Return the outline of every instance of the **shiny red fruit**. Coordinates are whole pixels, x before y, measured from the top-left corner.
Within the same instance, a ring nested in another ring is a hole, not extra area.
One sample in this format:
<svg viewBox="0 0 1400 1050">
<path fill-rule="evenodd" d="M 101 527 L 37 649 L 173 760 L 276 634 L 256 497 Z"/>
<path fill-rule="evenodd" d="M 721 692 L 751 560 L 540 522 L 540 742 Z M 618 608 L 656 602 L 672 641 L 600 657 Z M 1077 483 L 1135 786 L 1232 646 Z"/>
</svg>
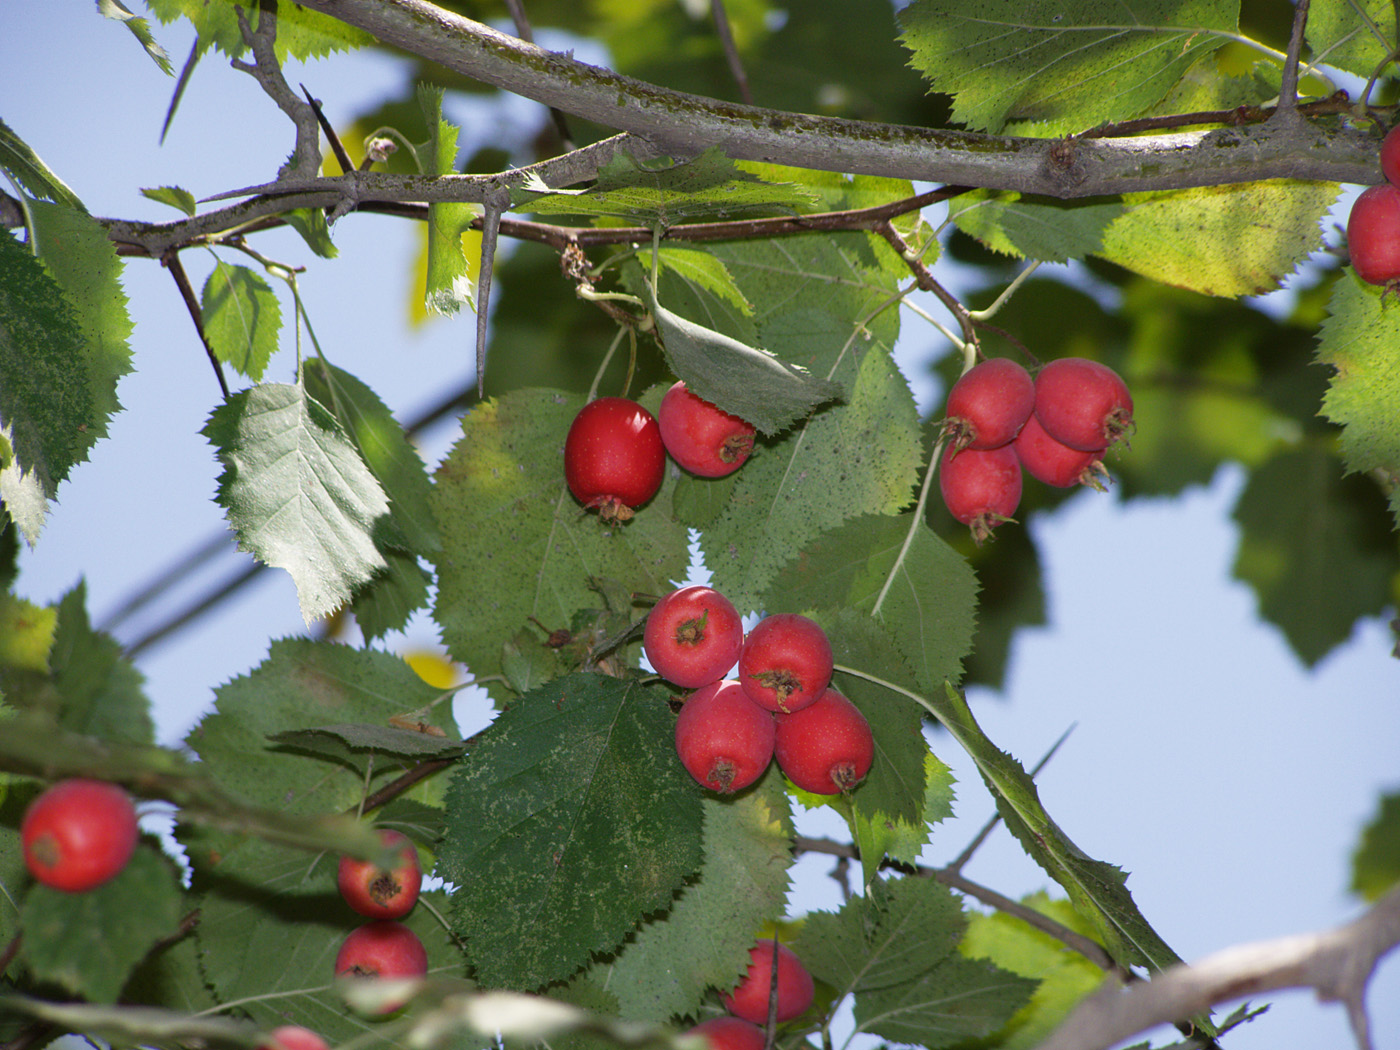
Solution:
<svg viewBox="0 0 1400 1050">
<path fill-rule="evenodd" d="M 1035 414 L 1046 433 L 1064 445 L 1083 451 L 1102 451 L 1131 432 L 1133 424 L 1133 402 L 1127 387 L 1119 375 L 1109 367 L 1088 359 L 1071 357 L 1054 360 L 1043 366 L 1036 378 Z"/>
<path fill-rule="evenodd" d="M 565 442 L 565 477 L 571 492 L 586 508 L 596 508 L 605 522 L 625 521 L 631 518 L 635 509 L 650 500 L 661 485 L 665 467 L 665 450 L 656 420 L 643 406 L 624 398 L 606 397 L 597 399 L 584 406 L 572 423 Z"/>
<path fill-rule="evenodd" d="M 740 418 L 724 411 L 690 391 L 684 382 L 677 382 L 664 395 L 658 411 L 658 421 L 662 439 L 668 453 L 684 469 L 701 477 L 720 477 L 734 472 L 747 460 L 754 447 L 755 428 Z"/>
<path fill-rule="evenodd" d="M 992 358 L 979 363 L 962 375 L 951 389 L 947 400 L 945 430 L 954 449 L 986 450 L 1002 446 L 1013 440 L 1033 410 L 1035 399 L 1035 385 L 1029 373 L 1020 364 L 1005 358 Z"/>
<path fill-rule="evenodd" d="M 766 1024 L 769 1012 L 770 991 L 775 955 L 772 940 L 760 942 L 750 950 L 750 965 L 739 985 L 724 1000 L 725 1006 L 733 1015 L 756 1024 Z M 777 1022 L 781 1023 L 796 1017 L 808 1009 L 814 998 L 814 981 L 796 954 L 785 945 L 778 943 L 776 947 L 777 987 Z"/>
<path fill-rule="evenodd" d="M 30 804 L 21 822 L 21 842 L 26 865 L 35 878 L 44 885 L 69 892 L 83 892 L 104 884 L 122 871 L 134 852 L 139 836 L 137 817 L 130 797 L 120 786 L 103 781 L 77 778 L 56 782 Z"/>
<path fill-rule="evenodd" d="M 427 969 L 427 954 L 422 942 L 411 929 L 393 920 L 379 920 L 364 924 L 350 933 L 340 947 L 334 963 L 335 976 L 387 978 L 412 978 L 425 976 Z M 392 1014 L 402 1003 L 387 1005 L 382 1012 Z"/>
<path fill-rule="evenodd" d="M 957 520 L 970 526 L 975 542 L 980 544 L 988 538 L 995 527 L 1012 519 L 1022 495 L 1022 477 L 1020 464 L 1012 445 L 990 450 L 965 450 L 955 454 L 951 446 L 945 449 L 939 470 L 940 489 L 949 512 Z"/>
<path fill-rule="evenodd" d="M 813 620 L 797 614 L 775 614 L 763 618 L 747 635 L 739 659 L 738 676 L 744 690 L 755 703 L 771 711 L 793 712 L 814 702 L 829 683 L 833 668 L 833 655 L 829 640 L 821 627 Z"/>
<path fill-rule="evenodd" d="M 698 690 L 685 700 L 675 725 L 675 740 L 678 757 L 692 777 L 704 786 L 720 793 L 734 793 L 754 783 L 767 768 L 772 758 L 774 745 L 774 726 L 772 716 L 749 699 L 736 681 L 722 680 Z"/>
<path fill-rule="evenodd" d="M 418 899 L 422 878 L 421 867 L 416 847 L 406 836 L 397 831 L 385 829 L 378 832 L 382 842 L 387 848 L 398 847 L 399 862 L 391 869 L 383 869 L 370 862 L 347 856 L 340 858 L 336 883 L 342 896 L 353 910 L 359 914 L 374 919 L 398 919 L 409 913 Z"/>
<path fill-rule="evenodd" d="M 867 774 L 873 762 L 874 744 L 871 727 L 859 709 L 846 696 L 828 687 L 814 703 L 791 714 L 778 714 L 776 718 L 774 756 L 781 770 L 797 787 L 816 794 L 835 795 L 855 787 Z"/>
<path fill-rule="evenodd" d="M 685 1034 L 705 1037 L 711 1050 L 765 1050 L 766 1038 L 764 1029 L 751 1022 L 732 1016 L 718 1016 L 691 1027 Z"/>
<path fill-rule="evenodd" d="M 1381 286 L 1400 278 L 1400 188 L 1388 182 L 1365 189 L 1353 203 L 1347 222 L 1347 240 L 1351 263 L 1363 281 Z"/>
<path fill-rule="evenodd" d="M 1013 443 L 1013 447 L 1024 470 L 1039 481 L 1057 487 L 1069 487 L 1077 484 L 1090 485 L 1101 490 L 1103 486 L 1101 479 L 1107 476 L 1103 468 L 1101 451 L 1083 451 L 1070 448 L 1056 441 L 1046 433 L 1036 417 L 1031 416 Z"/>
<path fill-rule="evenodd" d="M 720 680 L 736 664 L 743 644 L 744 633 L 741 619 L 732 602 L 710 587 L 693 585 L 675 590 L 659 600 L 648 615 L 643 636 L 643 651 L 658 674 L 682 688 L 698 688 Z"/>
</svg>

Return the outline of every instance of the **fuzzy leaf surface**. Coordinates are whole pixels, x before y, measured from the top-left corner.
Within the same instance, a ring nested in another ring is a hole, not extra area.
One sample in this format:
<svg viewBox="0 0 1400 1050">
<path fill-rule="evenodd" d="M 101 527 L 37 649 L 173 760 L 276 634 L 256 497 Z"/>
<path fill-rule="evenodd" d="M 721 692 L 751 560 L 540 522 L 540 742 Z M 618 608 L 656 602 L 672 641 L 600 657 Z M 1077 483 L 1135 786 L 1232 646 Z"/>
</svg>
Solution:
<svg viewBox="0 0 1400 1050">
<path fill-rule="evenodd" d="M 261 379 L 271 355 L 276 349 L 281 326 L 280 306 L 275 294 L 260 274 L 245 266 L 227 264 L 220 259 L 207 279 L 201 294 L 201 304 L 206 334 L 217 358 L 255 382 Z"/>
<path fill-rule="evenodd" d="M 224 468 L 216 500 L 225 508 L 241 547 L 268 565 L 287 569 L 296 584 L 302 614 L 307 623 L 331 613 L 351 598 L 356 587 L 387 566 L 373 539 L 378 521 L 389 513 L 389 502 L 381 486 L 331 413 L 298 385 L 264 384 L 235 393 L 212 414 L 202 433 L 215 445 Z"/>
<path fill-rule="evenodd" d="M 566 978 L 588 962 L 591 953 L 614 949 L 642 918 L 670 908 L 674 894 L 701 865 L 701 792 L 681 766 L 674 750 L 674 718 L 667 705 L 667 690 L 594 674 L 574 674 L 550 683 L 514 702 L 482 733 L 454 773 L 447 797 L 447 832 L 439 853 L 439 872 L 459 887 L 453 897 L 452 920 L 484 985 L 530 990 Z"/>
</svg>

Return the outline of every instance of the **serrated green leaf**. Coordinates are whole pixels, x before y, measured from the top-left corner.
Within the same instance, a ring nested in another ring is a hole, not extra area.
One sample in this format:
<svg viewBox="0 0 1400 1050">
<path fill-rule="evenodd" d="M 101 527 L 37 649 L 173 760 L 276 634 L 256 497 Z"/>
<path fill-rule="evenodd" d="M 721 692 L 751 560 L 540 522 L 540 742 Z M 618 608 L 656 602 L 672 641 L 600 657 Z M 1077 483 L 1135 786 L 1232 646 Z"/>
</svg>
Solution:
<svg viewBox="0 0 1400 1050">
<path fill-rule="evenodd" d="M 137 16 L 118 0 L 97 0 L 98 11 L 105 17 L 119 21 L 125 25 L 160 69 L 168 75 L 173 75 L 173 68 L 168 54 L 154 39 L 147 19 Z"/>
<path fill-rule="evenodd" d="M 643 925 L 610 965 L 600 965 L 625 1017 L 663 1023 L 677 1016 L 693 1016 L 709 988 L 732 989 L 747 966 L 756 931 L 784 910 L 790 879 L 793 830 L 781 779 L 774 766 L 752 789 L 731 798 L 704 797 L 703 862 L 698 878 L 686 887 L 663 919 Z"/>
<path fill-rule="evenodd" d="M 199 963 L 197 939 L 193 936 L 183 936 L 159 947 L 141 963 L 123 988 L 122 1002 L 167 1007 L 186 1016 L 195 1015 L 212 1016 L 217 1012 L 218 1002 L 211 988 L 204 979 Z M 149 1037 L 141 1042 L 146 1045 L 159 1045 Z"/>
<path fill-rule="evenodd" d="M 1102 122 L 1134 116 L 1160 100 L 1202 53 L 1216 49 L 1237 31 L 1237 5 L 1216 0 L 1086 0 L 1070 5 L 1049 0 L 988 0 L 974 8 L 955 0 L 919 0 L 900 12 L 904 42 L 913 52 L 912 64 L 929 80 L 933 89 L 954 96 L 953 119 L 979 130 L 998 132 L 1011 119 L 1037 121 L 1063 133 L 1083 130 Z"/>
<path fill-rule="evenodd" d="M 388 567 L 355 589 L 351 602 L 351 611 L 365 639 L 371 641 L 381 638 L 389 632 L 403 629 L 414 613 L 426 606 L 430 597 L 431 578 L 413 555 L 390 548 L 380 550 Z"/>
<path fill-rule="evenodd" d="M 702 288 L 717 298 L 727 302 L 742 314 L 752 315 L 753 308 L 736 284 L 723 262 L 711 253 L 697 249 L 672 246 L 661 246 L 656 249 L 656 257 L 660 267 L 670 271 L 682 280 Z"/>
<path fill-rule="evenodd" d="M 29 193 L 38 198 L 45 199 L 77 209 L 83 209 L 83 205 L 76 195 L 4 121 L 0 119 L 0 169 L 7 172 Z"/>
<path fill-rule="evenodd" d="M 1342 428 L 1341 447 L 1348 471 L 1370 473 L 1386 491 L 1396 526 L 1400 528 L 1400 422 L 1393 407 L 1400 403 L 1400 360 L 1394 350 L 1400 342 L 1400 311 L 1382 297 L 1382 289 L 1364 283 L 1349 270 L 1333 285 L 1327 316 L 1320 329 L 1316 358 L 1333 369 L 1328 390 L 1323 400 L 1322 414 Z"/>
<path fill-rule="evenodd" d="M 1297 655 L 1311 666 L 1350 636 L 1358 617 L 1377 615 L 1394 602 L 1392 582 L 1400 570 L 1400 557 L 1395 534 L 1388 529 L 1382 495 L 1369 477 L 1343 476 L 1339 460 L 1327 450 L 1312 444 L 1283 452 L 1253 470 L 1232 515 L 1243 529 L 1232 574 L 1250 584 L 1258 596 L 1260 615 L 1281 628 Z"/>
<path fill-rule="evenodd" d="M 476 740 L 471 751 L 455 771 L 448 794 L 447 832 L 439 854 L 439 872 L 459 887 L 453 897 L 453 927 L 465 940 L 473 966 L 486 985 L 531 989 L 566 978 L 589 961 L 590 954 L 613 949 L 642 918 L 670 907 L 674 894 L 701 863 L 701 793 L 680 765 L 674 749 L 674 718 L 666 703 L 668 691 L 602 675 L 580 674 L 557 680 L 511 704 Z"/>
<path fill-rule="evenodd" d="M 462 753 L 465 745 L 461 742 L 442 736 L 386 725 L 346 723 L 285 731 L 269 735 L 269 740 L 292 750 L 308 751 L 337 760 L 352 757 L 354 753 L 369 751 L 404 759 L 416 761 L 433 758 L 454 757 Z"/>
<path fill-rule="evenodd" d="M 287 569 L 296 584 L 303 617 L 308 623 L 332 612 L 351 599 L 355 589 L 387 566 L 373 539 L 378 520 L 390 513 L 387 496 L 333 416 L 299 385 L 264 384 L 236 393 L 212 414 L 202 433 L 214 444 L 225 469 L 219 480 L 218 502 L 225 508 L 242 548 L 269 565 Z"/>
<path fill-rule="evenodd" d="M 274 48 L 278 61 L 284 64 L 289 56 L 301 60 L 324 57 L 334 52 L 353 49 L 373 43 L 372 35 L 328 15 L 306 9 L 293 3 L 281 3 L 276 8 L 277 26 Z M 234 2 L 209 3 L 204 0 L 149 0 L 148 6 L 157 19 L 167 24 L 183 16 L 188 18 L 196 28 L 202 48 L 214 47 L 232 57 L 241 57 L 247 48 L 240 30 Z M 257 28 L 261 15 L 260 5 L 250 0 L 236 0 L 253 27 Z"/>
<path fill-rule="evenodd" d="M 427 280 L 424 303 L 428 312 L 449 315 L 458 312 L 464 306 L 472 310 L 475 284 L 474 263 L 463 253 L 462 240 L 474 218 L 481 213 L 480 207 L 463 203 L 431 203 L 429 209 L 427 259 Z M 431 135 L 428 143 L 418 151 L 425 174 L 440 175 L 455 173 L 459 129 L 441 116 L 443 88 L 420 83 L 418 90 L 418 101 Z"/>
<path fill-rule="evenodd" d="M 989 1036 L 998 1030 L 1029 1000 L 1035 982 L 1002 970 L 990 963 L 953 954 L 909 984 L 874 990 L 857 996 L 854 1013 L 857 1030 L 877 1035 L 894 1043 L 919 1045 L 931 1050 Z"/>
<path fill-rule="evenodd" d="M 323 258 L 332 259 L 338 255 L 338 250 L 331 239 L 330 230 L 324 210 L 319 208 L 302 208 L 281 213 L 281 218 L 302 237 L 307 246 L 317 255 Z"/>
<path fill-rule="evenodd" d="M 57 607 L 39 606 L 10 594 L 0 594 L 0 673 L 6 670 L 47 674 L 49 667 L 48 657 L 53 645 L 58 615 Z"/>
<path fill-rule="evenodd" d="M 503 640 L 515 637 L 534 618 L 551 630 L 574 629 L 575 614 L 603 604 L 589 578 L 613 579 L 631 592 L 661 594 L 673 588 L 670 581 L 683 578 L 688 564 L 687 531 L 667 513 L 674 481 L 668 477 L 658 495 L 623 526 L 607 526 L 573 500 L 564 482 L 562 452 L 569 425 L 584 403 L 582 396 L 528 389 L 482 403 L 462 418 L 463 436 L 438 469 L 431 504 L 442 536 L 442 551 L 434 557 L 438 572 L 437 618 L 450 651 L 480 678 L 501 673 Z M 521 586 L 521 580 L 539 581 L 539 586 Z"/>
<path fill-rule="evenodd" d="M 172 206 L 189 216 L 195 216 L 197 209 L 197 200 L 191 192 L 176 186 L 153 187 L 140 189 L 141 194 L 149 199 Z"/>
<path fill-rule="evenodd" d="M 960 229 L 996 252 L 1049 262 L 1065 262 L 1102 251 L 1104 232 L 1110 224 L 1124 213 L 1125 205 L 1119 200 L 1062 201 L 1028 196 L 1013 192 L 978 189 L 955 198 L 950 204 L 949 215 Z"/>
<path fill-rule="evenodd" d="M 205 332 L 216 357 L 255 382 L 261 380 L 271 355 L 276 350 L 282 322 L 277 297 L 262 276 L 250 268 L 217 260 L 202 290 L 201 301 Z"/>
<path fill-rule="evenodd" d="M 618 151 L 600 171 L 588 192 L 543 193 L 517 189 L 512 195 L 513 208 L 541 215 L 567 214 L 618 217 L 634 225 L 662 228 L 686 222 L 730 219 L 810 208 L 815 198 L 803 188 L 789 184 L 772 184 L 738 167 L 717 147 L 712 147 L 684 164 L 664 161 L 653 166 L 639 163 L 624 151 Z"/>
<path fill-rule="evenodd" d="M 1382 796 L 1376 815 L 1366 826 L 1352 858 L 1351 891 L 1369 902 L 1378 899 L 1400 879 L 1400 792 Z"/>
<path fill-rule="evenodd" d="M 1211 295 L 1235 297 L 1273 291 L 1321 241 L 1321 222 L 1339 192 L 1334 183 L 1271 180 L 1263 182 L 1123 196 L 1124 212 L 1103 231 L 1103 247 L 1096 254 L 1154 280 Z M 1227 253 L 1218 250 L 1221 243 L 1233 246 Z"/>
<path fill-rule="evenodd" d="M 1345 3 L 1320 3 L 1315 10 L 1309 8 L 1306 36 L 1313 60 L 1342 69 L 1366 79 L 1391 55 L 1396 33 L 1396 10 L 1390 0 L 1349 0 Z"/>
<path fill-rule="evenodd" d="M 125 868 L 110 881 L 78 895 L 36 884 L 29 892 L 21 909 L 24 959 L 37 978 L 60 985 L 70 993 L 100 1003 L 115 1003 L 129 974 L 160 938 L 175 934 L 183 907 L 175 869 L 169 860 L 147 845 L 140 845 Z"/>
</svg>

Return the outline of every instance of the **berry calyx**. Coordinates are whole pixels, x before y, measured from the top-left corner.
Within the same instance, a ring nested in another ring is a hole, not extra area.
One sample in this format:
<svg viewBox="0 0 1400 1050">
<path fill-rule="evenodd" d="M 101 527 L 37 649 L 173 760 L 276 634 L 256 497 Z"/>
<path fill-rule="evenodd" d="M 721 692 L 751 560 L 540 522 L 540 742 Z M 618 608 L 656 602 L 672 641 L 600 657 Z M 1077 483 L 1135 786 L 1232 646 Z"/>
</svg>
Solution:
<svg viewBox="0 0 1400 1050">
<path fill-rule="evenodd" d="M 624 398 L 606 397 L 597 399 L 584 406 L 571 424 L 564 447 L 566 481 L 572 493 L 586 508 L 597 509 L 604 522 L 614 523 L 629 520 L 636 509 L 654 496 L 664 478 L 665 450 L 656 420 L 643 406 Z"/>
<path fill-rule="evenodd" d="M 361 978 L 412 978 L 425 976 L 427 969 L 427 954 L 422 942 L 411 929 L 393 920 L 378 920 L 361 925 L 348 935 L 338 951 L 334 965 L 334 975 Z M 398 1002 L 385 1005 L 379 1012 L 385 1014 L 392 1013 L 404 1004 Z"/>
<path fill-rule="evenodd" d="M 750 964 L 746 973 L 734 990 L 723 998 L 725 1006 L 733 1015 L 756 1024 L 766 1024 L 769 1012 L 770 990 L 775 957 L 777 970 L 776 994 L 777 1004 L 776 1020 L 781 1023 L 796 1017 L 808 1009 L 814 998 L 814 981 L 792 949 L 780 943 L 776 945 L 770 940 L 760 942 L 750 950 Z"/>
<path fill-rule="evenodd" d="M 285 1025 L 273 1029 L 269 1034 L 269 1038 L 260 1044 L 256 1050 L 329 1050 L 328 1044 L 320 1035 L 306 1028 L 295 1025 Z"/>
<path fill-rule="evenodd" d="M 1005 358 L 993 358 L 981 362 L 962 375 L 949 392 L 944 429 L 955 452 L 965 449 L 986 450 L 1002 446 L 1013 440 L 1033 410 L 1035 399 L 1035 385 L 1029 373 L 1020 364 Z"/>
<path fill-rule="evenodd" d="M 1377 285 L 1387 285 L 1400 278 L 1400 187 L 1388 182 L 1365 189 L 1353 203 L 1347 222 L 1347 243 L 1351 262 L 1361 280 Z"/>
<path fill-rule="evenodd" d="M 677 381 L 663 397 L 657 415 L 661 436 L 668 453 L 685 470 L 702 477 L 720 477 L 734 472 L 747 460 L 754 447 L 755 428 L 740 418 L 724 411 L 690 391 L 683 381 Z"/>
<path fill-rule="evenodd" d="M 337 882 L 340 893 L 350 907 L 359 914 L 374 919 L 398 919 L 409 913 L 418 899 L 422 878 L 421 868 L 416 846 L 399 831 L 384 829 L 379 831 L 379 837 L 386 848 L 397 848 L 398 863 L 391 869 L 381 868 L 371 862 L 348 856 L 340 857 L 337 875 Z"/>
<path fill-rule="evenodd" d="M 873 762 L 874 744 L 871 727 L 859 709 L 847 698 L 829 686 L 814 703 L 796 712 L 776 715 L 774 756 L 781 770 L 797 787 L 816 794 L 833 795 L 852 789 L 866 776 Z"/>
<path fill-rule="evenodd" d="M 1047 434 L 1033 414 L 1014 441 L 1013 447 L 1024 470 L 1039 481 L 1057 487 L 1068 487 L 1078 484 L 1089 485 L 1102 491 L 1104 486 L 1101 480 L 1107 478 L 1100 451 L 1081 451 L 1062 444 Z"/>
<path fill-rule="evenodd" d="M 741 618 L 731 602 L 712 587 L 692 585 L 674 591 L 659 600 L 648 615 L 643 636 L 643 650 L 654 669 L 664 678 L 684 688 L 698 688 L 719 680 L 736 664 L 743 644 L 744 634 Z"/>
<path fill-rule="evenodd" d="M 723 794 L 736 792 L 755 782 L 767 768 L 773 755 L 774 727 L 772 715 L 752 702 L 736 680 L 722 680 L 699 689 L 685 701 L 676 722 L 675 739 L 677 753 L 683 765 L 696 781 L 706 787 Z"/>
<path fill-rule="evenodd" d="M 974 541 L 980 546 L 998 525 L 1012 520 L 1022 495 L 1022 475 L 1019 461 L 1012 445 L 989 450 L 965 450 L 955 454 L 951 447 L 945 448 L 939 471 L 940 488 L 946 507 L 955 519 L 970 527 Z"/>
<path fill-rule="evenodd" d="M 1082 451 L 1102 451 L 1127 435 L 1133 427 L 1133 402 L 1125 383 L 1114 370 L 1096 361 L 1072 357 L 1054 360 L 1043 366 L 1035 380 L 1036 395 L 1034 412 L 1045 432 L 1060 443 Z"/>
<path fill-rule="evenodd" d="M 766 1039 L 764 1029 L 753 1023 L 734 1016 L 721 1016 L 711 1018 L 692 1027 L 684 1034 L 704 1037 L 711 1050 L 764 1050 Z"/>
<path fill-rule="evenodd" d="M 813 703 L 829 683 L 834 660 L 829 640 L 823 630 L 815 621 L 798 614 L 774 614 L 764 618 L 748 633 L 740 654 L 738 676 L 744 690 L 753 702 L 770 711 L 792 712 Z"/>
<path fill-rule="evenodd" d="M 57 782 L 32 801 L 21 822 L 21 844 L 26 865 L 35 878 L 46 886 L 69 892 L 83 892 L 103 885 L 122 871 L 133 854 L 140 834 L 137 818 L 130 796 L 120 786 L 104 781 L 76 778 Z"/>
</svg>

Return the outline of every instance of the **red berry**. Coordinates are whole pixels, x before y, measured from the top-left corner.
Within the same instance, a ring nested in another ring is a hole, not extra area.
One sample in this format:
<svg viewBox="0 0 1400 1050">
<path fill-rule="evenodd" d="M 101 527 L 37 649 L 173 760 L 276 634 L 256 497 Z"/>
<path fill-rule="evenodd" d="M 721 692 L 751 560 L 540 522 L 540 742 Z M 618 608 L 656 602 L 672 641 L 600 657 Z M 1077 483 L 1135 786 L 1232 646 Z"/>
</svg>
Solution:
<svg viewBox="0 0 1400 1050">
<path fill-rule="evenodd" d="M 21 839 L 25 863 L 38 882 L 67 892 L 81 892 L 95 888 L 116 876 L 131 859 L 140 833 L 133 803 L 122 787 L 103 781 L 78 778 L 56 782 L 29 805 L 21 823 Z"/>
<path fill-rule="evenodd" d="M 774 756 L 781 770 L 797 787 L 816 794 L 834 795 L 853 788 L 868 773 L 874 758 L 874 741 L 870 725 L 858 708 L 835 688 L 827 688 L 815 703 L 793 713 L 776 715 Z"/>
<path fill-rule="evenodd" d="M 269 1034 L 270 1038 L 258 1045 L 257 1050 L 329 1050 L 328 1044 L 320 1035 L 306 1028 L 295 1025 L 286 1025 L 273 1029 Z"/>
<path fill-rule="evenodd" d="M 744 634 L 741 618 L 732 603 L 720 593 L 706 586 L 694 585 L 678 589 L 660 599 L 648 615 L 642 644 L 647 657 L 659 675 L 684 688 L 699 688 L 721 679 L 735 665 L 743 644 Z"/>
<path fill-rule="evenodd" d="M 1347 239 L 1351 262 L 1359 276 L 1369 284 L 1384 285 L 1400 277 L 1400 188 L 1388 182 L 1365 189 L 1353 203 L 1347 222 Z"/>
<path fill-rule="evenodd" d="M 996 526 L 1012 520 L 1022 493 L 1021 468 L 1013 447 L 1009 445 L 990 450 L 967 450 L 955 454 L 951 446 L 945 449 L 939 472 L 940 487 L 947 508 L 955 519 L 971 527 L 974 540 L 979 544 L 985 541 Z"/>
<path fill-rule="evenodd" d="M 605 521 L 625 521 L 631 518 L 635 509 L 649 500 L 661 485 L 665 467 L 665 450 L 655 418 L 638 403 L 622 398 L 608 397 L 597 399 L 584 406 L 572 423 L 565 442 L 565 477 L 571 491 L 587 508 L 597 508 Z"/>
<path fill-rule="evenodd" d="M 685 701 L 676 722 L 675 737 L 677 753 L 688 772 L 701 784 L 720 793 L 734 793 L 754 783 L 767 768 L 773 755 L 774 729 L 772 716 L 751 701 L 735 680 L 721 680 L 699 689 Z"/>
<path fill-rule="evenodd" d="M 360 926 L 350 933 L 342 944 L 335 959 L 334 972 L 336 976 L 392 978 L 411 978 L 424 976 L 427 971 L 427 953 L 417 935 L 406 926 L 391 920 L 377 920 Z M 383 1008 L 382 1013 L 392 1013 L 404 1004 L 392 1003 Z"/>
<path fill-rule="evenodd" d="M 1106 477 L 1100 451 L 1081 451 L 1062 444 L 1046 434 L 1036 417 L 1032 415 L 1014 441 L 1013 447 L 1024 470 L 1043 483 L 1058 487 L 1067 487 L 1079 484 L 1090 485 L 1103 491 L 1100 477 Z"/>
<path fill-rule="evenodd" d="M 757 1024 L 767 1024 L 774 955 L 773 941 L 760 941 L 750 952 L 750 966 L 739 984 L 724 1000 L 725 1006 L 735 1016 Z M 777 1007 L 776 1020 L 780 1023 L 798 1016 L 811 1005 L 814 995 L 813 979 L 794 952 L 783 944 L 776 944 L 777 974 Z"/>
<path fill-rule="evenodd" d="M 1380 150 L 1380 164 L 1385 178 L 1392 184 L 1400 184 L 1400 124 L 1388 131 L 1382 142 Z"/>
<path fill-rule="evenodd" d="M 352 909 L 361 915 L 376 919 L 395 919 L 403 917 L 412 909 L 419 895 L 422 877 L 418 853 L 412 842 L 402 833 L 388 829 L 378 832 L 384 847 L 402 846 L 397 853 L 401 860 L 394 868 L 386 870 L 370 862 L 347 856 L 340 858 L 337 881 L 340 893 Z"/>
<path fill-rule="evenodd" d="M 765 1050 L 766 1038 L 764 1029 L 753 1023 L 734 1016 L 718 1016 L 691 1027 L 685 1034 L 703 1036 L 712 1050 Z"/>
<path fill-rule="evenodd" d="M 680 466 L 691 473 L 705 477 L 720 477 L 736 471 L 751 454 L 754 444 L 755 428 L 738 417 L 727 413 L 690 391 L 683 382 L 677 382 L 664 394 L 658 413 L 660 432 L 667 451 Z"/>
<path fill-rule="evenodd" d="M 1043 366 L 1036 379 L 1035 414 L 1046 433 L 1063 444 L 1082 451 L 1099 451 L 1107 448 L 1132 429 L 1133 402 L 1126 385 L 1119 375 L 1107 366 L 1092 360 L 1071 357 L 1054 360 Z"/>
<path fill-rule="evenodd" d="M 797 614 L 776 614 L 765 617 L 748 633 L 739 658 L 739 681 L 752 701 L 770 711 L 792 712 L 813 703 L 829 683 L 833 667 L 833 653 L 825 632 L 815 621 Z"/>
<path fill-rule="evenodd" d="M 1002 446 L 1012 441 L 1034 409 L 1035 385 L 1029 373 L 1016 362 L 1003 358 L 992 358 L 979 363 L 962 375 L 952 388 L 947 399 L 945 430 L 954 449 L 985 450 Z"/>
</svg>

